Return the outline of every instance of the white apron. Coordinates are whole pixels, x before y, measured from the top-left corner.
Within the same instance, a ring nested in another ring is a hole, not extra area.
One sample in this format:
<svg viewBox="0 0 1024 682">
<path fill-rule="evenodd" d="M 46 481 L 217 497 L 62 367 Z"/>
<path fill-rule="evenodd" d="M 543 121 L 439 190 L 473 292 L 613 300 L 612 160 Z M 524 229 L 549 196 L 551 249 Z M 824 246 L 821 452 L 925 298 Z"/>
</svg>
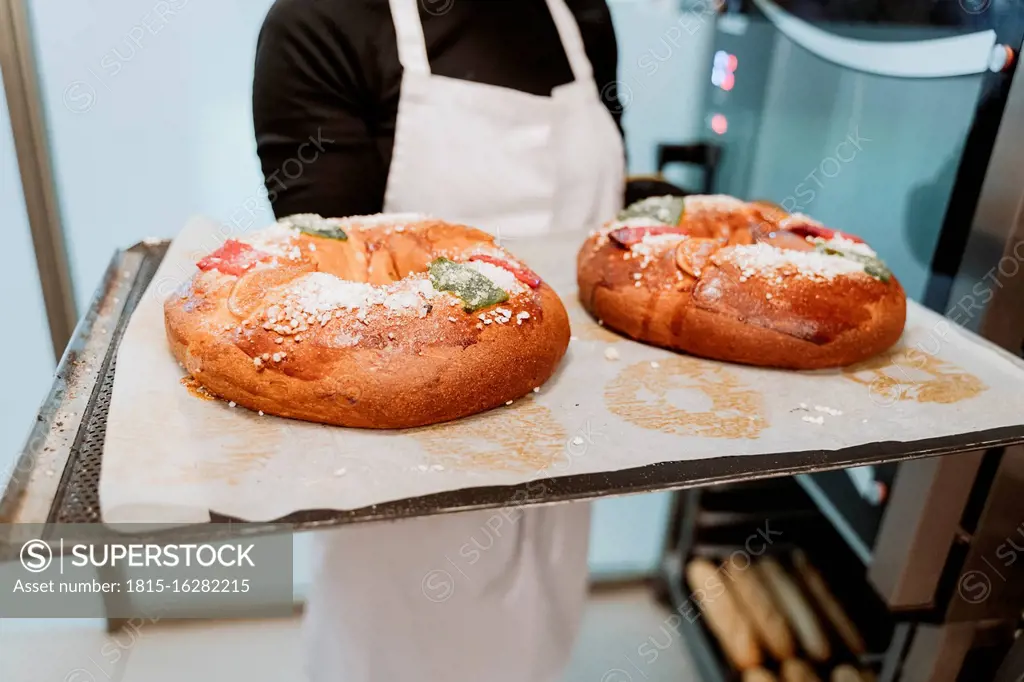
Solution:
<svg viewBox="0 0 1024 682">
<path fill-rule="evenodd" d="M 590 505 L 580 503 L 538 508 L 481 511 L 354 526 L 320 534 L 317 544 L 316 570 L 304 622 L 309 677 L 314 682 L 554 682 L 560 678 L 571 651 L 586 597 Z M 575 20 L 563 0 L 547 0 L 575 78 L 546 97 L 431 74 L 416 0 L 390 0 L 403 74 L 393 154 L 385 198 L 385 212 L 421 212 L 479 227 L 504 238 L 566 230 L 588 230 L 613 216 L 621 206 L 624 183 L 624 153 L 618 129 L 600 98 Z"/>
</svg>

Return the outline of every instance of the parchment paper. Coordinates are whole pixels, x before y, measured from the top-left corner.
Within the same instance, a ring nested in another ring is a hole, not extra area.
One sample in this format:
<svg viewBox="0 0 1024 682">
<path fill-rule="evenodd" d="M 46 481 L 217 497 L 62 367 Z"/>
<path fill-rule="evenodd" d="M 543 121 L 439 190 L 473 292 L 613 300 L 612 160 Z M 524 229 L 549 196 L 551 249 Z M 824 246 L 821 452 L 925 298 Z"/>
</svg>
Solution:
<svg viewBox="0 0 1024 682">
<path fill-rule="evenodd" d="M 1024 423 L 1024 370 L 1018 360 L 915 304 L 910 305 L 907 331 L 896 349 L 860 366 L 844 370 L 785 372 L 718 363 L 676 354 L 623 339 L 591 320 L 576 301 L 575 257 L 582 235 L 504 240 L 504 244 L 556 288 L 570 312 L 574 337 L 557 374 L 535 394 L 493 411 L 451 423 L 399 432 L 346 429 L 259 415 L 225 403 L 199 399 L 182 385 L 183 372 L 167 348 L 161 301 L 194 272 L 194 262 L 221 242 L 216 223 L 201 219 L 191 221 L 174 242 L 129 323 L 120 346 L 107 427 L 100 488 L 101 509 L 105 522 L 189 523 L 209 521 L 210 510 L 251 521 L 270 521 L 306 509 L 352 509 L 393 500 L 473 487 L 522 483 L 544 476 L 606 472 L 667 461 L 834 449 L 883 440 L 911 441 Z M 605 357 L 611 347 L 619 358 Z"/>
</svg>

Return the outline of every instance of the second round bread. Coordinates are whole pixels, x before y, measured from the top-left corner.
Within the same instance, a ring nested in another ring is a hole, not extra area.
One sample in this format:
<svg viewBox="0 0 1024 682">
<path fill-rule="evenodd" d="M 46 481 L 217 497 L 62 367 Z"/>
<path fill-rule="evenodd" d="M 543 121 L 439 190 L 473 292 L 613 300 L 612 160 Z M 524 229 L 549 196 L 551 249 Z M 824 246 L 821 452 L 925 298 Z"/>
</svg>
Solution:
<svg viewBox="0 0 1024 682">
<path fill-rule="evenodd" d="M 741 571 L 737 570 L 729 574 L 732 579 L 729 583 L 731 589 L 744 611 L 748 614 L 757 634 L 771 654 L 779 661 L 795 657 L 795 644 L 785 616 L 775 602 L 769 590 L 764 584 L 756 571 L 750 569 Z"/>
</svg>

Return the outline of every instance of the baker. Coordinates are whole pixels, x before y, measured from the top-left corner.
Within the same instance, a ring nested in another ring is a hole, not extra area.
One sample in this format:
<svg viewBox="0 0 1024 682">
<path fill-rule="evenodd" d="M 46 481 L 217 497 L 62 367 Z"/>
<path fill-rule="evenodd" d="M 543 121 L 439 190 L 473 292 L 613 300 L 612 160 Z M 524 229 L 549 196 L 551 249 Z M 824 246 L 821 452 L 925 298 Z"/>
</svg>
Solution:
<svg viewBox="0 0 1024 682">
<path fill-rule="evenodd" d="M 483 228 L 503 238 L 570 230 L 584 231 L 613 217 L 623 202 L 624 154 L 614 89 L 618 49 L 605 0 L 277 0 L 265 21 L 257 47 L 253 108 L 258 151 L 276 216 L 307 212 L 333 216 L 416 211 Z M 546 682 L 560 679 L 572 647 L 586 597 L 589 507 L 583 503 L 533 509 L 473 512 L 346 528 L 319 535 L 314 583 L 306 606 L 307 669 L 313 682 L 464 682 Z M 312 137 L 318 152 L 290 162 Z"/>
</svg>

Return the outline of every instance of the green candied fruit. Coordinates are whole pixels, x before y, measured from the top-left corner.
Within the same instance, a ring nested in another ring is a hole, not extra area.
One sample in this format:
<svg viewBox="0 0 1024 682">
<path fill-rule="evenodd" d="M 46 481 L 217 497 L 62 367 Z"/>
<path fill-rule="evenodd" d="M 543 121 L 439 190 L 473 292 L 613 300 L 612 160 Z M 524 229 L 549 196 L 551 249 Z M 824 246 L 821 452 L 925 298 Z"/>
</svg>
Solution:
<svg viewBox="0 0 1024 682">
<path fill-rule="evenodd" d="M 300 228 L 300 231 L 311 236 L 319 237 L 344 241 L 347 240 L 347 234 L 339 227 L 323 227 L 321 228 Z"/>
<path fill-rule="evenodd" d="M 328 219 L 316 214 L 296 214 L 283 219 L 281 223 L 287 226 L 298 230 L 303 233 L 311 236 L 346 241 L 348 236 L 341 228 L 336 219 Z"/>
<path fill-rule="evenodd" d="M 666 195 L 658 197 L 649 197 L 633 203 L 618 214 L 617 219 L 623 221 L 633 218 L 650 218 L 667 225 L 678 225 L 682 216 L 684 208 L 684 198 Z"/>
<path fill-rule="evenodd" d="M 862 264 L 866 273 L 871 276 L 883 282 L 888 283 L 892 276 L 891 272 L 883 261 L 879 258 L 835 248 L 834 246 L 819 243 L 815 245 L 817 251 L 829 255 L 837 256 L 856 261 Z"/>
<path fill-rule="evenodd" d="M 509 297 L 508 293 L 497 286 L 489 279 L 473 268 L 461 263 L 457 263 L 445 258 L 438 258 L 429 265 L 429 274 L 431 283 L 436 290 L 452 292 L 463 301 L 465 312 L 471 312 L 507 301 Z"/>
<path fill-rule="evenodd" d="M 888 283 L 892 277 L 892 273 L 882 261 L 878 259 L 870 259 L 869 262 L 865 262 L 865 272 L 873 277 L 883 282 Z"/>
</svg>

